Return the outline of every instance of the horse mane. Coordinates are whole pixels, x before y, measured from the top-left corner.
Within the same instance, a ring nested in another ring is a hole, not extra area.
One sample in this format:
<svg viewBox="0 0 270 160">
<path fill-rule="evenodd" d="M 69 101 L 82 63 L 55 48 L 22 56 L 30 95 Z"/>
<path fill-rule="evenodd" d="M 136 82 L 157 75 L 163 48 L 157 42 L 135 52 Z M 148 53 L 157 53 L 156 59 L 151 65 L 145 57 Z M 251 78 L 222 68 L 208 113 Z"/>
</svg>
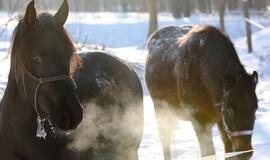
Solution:
<svg viewBox="0 0 270 160">
<path fill-rule="evenodd" d="M 23 39 L 28 39 L 30 43 L 31 42 L 35 42 L 36 40 L 39 36 L 44 31 L 43 29 L 47 27 L 52 29 L 57 32 L 57 33 L 65 42 L 70 48 L 69 48 L 72 52 L 72 57 L 70 63 L 70 68 L 71 74 L 77 68 L 81 66 L 81 62 L 79 57 L 76 53 L 76 50 L 69 35 L 66 30 L 62 25 L 58 24 L 53 21 L 53 16 L 47 13 L 43 13 L 38 15 L 36 22 L 31 28 L 31 30 L 35 30 L 32 32 L 30 37 L 26 37 L 25 34 L 30 30 L 26 28 L 23 18 L 19 20 L 18 24 L 14 30 L 12 37 L 10 51 L 11 59 L 17 59 L 14 61 L 11 60 L 11 64 L 17 63 L 19 64 L 23 64 L 22 59 L 18 58 L 14 58 L 19 56 L 14 54 L 18 53 L 20 52 L 16 52 L 16 49 L 19 48 L 19 42 Z M 27 44 L 27 43 L 23 46 L 26 48 L 23 48 L 25 53 L 29 53 L 28 52 L 34 44 Z M 28 55 L 23 55 L 26 56 Z"/>
</svg>

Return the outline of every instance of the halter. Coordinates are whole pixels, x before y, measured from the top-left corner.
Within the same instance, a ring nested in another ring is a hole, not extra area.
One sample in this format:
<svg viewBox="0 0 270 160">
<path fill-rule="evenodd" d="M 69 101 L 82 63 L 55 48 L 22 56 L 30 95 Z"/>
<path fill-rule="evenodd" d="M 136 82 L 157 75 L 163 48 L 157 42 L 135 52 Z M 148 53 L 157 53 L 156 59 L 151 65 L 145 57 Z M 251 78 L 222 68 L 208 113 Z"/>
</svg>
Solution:
<svg viewBox="0 0 270 160">
<path fill-rule="evenodd" d="M 221 113 L 222 121 L 222 122 L 224 126 L 224 128 L 227 134 L 230 141 L 231 141 L 233 137 L 245 136 L 246 135 L 251 135 L 253 134 L 253 130 L 249 130 L 237 131 L 231 131 L 228 126 L 225 120 L 225 118 L 223 114 L 222 115 Z M 221 108 L 221 112 L 223 113 L 224 109 L 224 107 L 222 104 Z"/>
<path fill-rule="evenodd" d="M 40 88 L 41 85 L 47 83 L 64 80 L 69 80 L 71 81 L 74 88 L 75 90 L 77 87 L 77 86 L 75 82 L 72 77 L 71 77 L 67 75 L 62 75 L 54 76 L 43 78 L 39 78 L 35 76 L 29 71 L 28 71 L 26 67 L 24 66 L 25 71 L 34 81 L 38 82 L 36 86 L 35 85 L 34 100 L 34 108 L 37 115 L 37 130 L 36 135 L 37 137 L 45 139 L 47 135 L 46 130 L 45 132 L 44 124 L 47 118 L 48 117 L 41 118 L 41 116 L 38 109 L 37 104 L 37 100 L 38 92 Z M 23 77 L 23 87 L 25 96 L 27 96 L 25 84 L 24 79 Z M 49 120 L 49 124 L 51 125 L 51 123 Z"/>
<path fill-rule="evenodd" d="M 245 136 L 246 135 L 251 135 L 253 134 L 253 130 L 248 130 L 236 131 L 232 131 L 228 126 L 225 120 L 225 118 L 223 114 L 224 108 L 224 102 L 219 102 L 221 103 L 215 103 L 216 106 L 220 106 L 221 108 L 221 115 L 222 121 L 225 131 L 227 134 L 230 141 L 231 141 L 233 137 Z M 225 94 L 224 94 L 223 98 L 227 95 Z"/>
</svg>

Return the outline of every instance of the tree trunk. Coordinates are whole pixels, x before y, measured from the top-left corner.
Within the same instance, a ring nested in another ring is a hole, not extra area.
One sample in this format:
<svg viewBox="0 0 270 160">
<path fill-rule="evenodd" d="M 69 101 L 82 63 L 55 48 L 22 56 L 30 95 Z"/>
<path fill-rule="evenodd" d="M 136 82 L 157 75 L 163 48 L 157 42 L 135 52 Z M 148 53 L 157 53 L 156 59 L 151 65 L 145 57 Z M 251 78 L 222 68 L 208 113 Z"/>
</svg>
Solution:
<svg viewBox="0 0 270 160">
<path fill-rule="evenodd" d="M 0 12 L 2 9 L 2 0 L 0 0 Z"/>
<path fill-rule="evenodd" d="M 148 6 L 149 18 L 150 19 L 149 22 L 149 26 L 148 37 L 155 31 L 157 30 L 158 24 L 157 9 L 157 7 L 156 0 L 147 0 L 148 4 L 146 5 Z"/>
<path fill-rule="evenodd" d="M 246 29 L 247 38 L 248 52 L 251 53 L 253 51 L 252 46 L 252 35 L 251 35 L 252 33 L 251 28 L 251 24 L 247 21 L 245 21 Z M 249 0 L 243 0 L 244 18 L 245 17 L 246 19 L 250 19 L 249 10 Z"/>
<path fill-rule="evenodd" d="M 219 13 L 220 25 L 220 29 L 224 34 L 225 32 L 225 22 L 224 18 L 225 10 L 225 0 L 219 0 Z"/>
<path fill-rule="evenodd" d="M 207 0 L 207 3 L 208 13 L 212 13 L 212 7 L 211 0 Z"/>
<path fill-rule="evenodd" d="M 191 4 L 190 0 L 182 0 L 182 1 L 181 5 L 182 3 L 181 8 L 183 9 L 181 9 L 183 12 L 184 17 L 190 17 L 191 13 Z"/>
<path fill-rule="evenodd" d="M 121 8 L 123 12 L 127 12 L 128 10 L 128 9 L 127 6 L 128 8 L 127 1 L 125 0 L 121 0 Z"/>
<path fill-rule="evenodd" d="M 234 10 L 238 9 L 239 5 L 238 7 L 238 1 L 236 0 L 227 0 L 228 8 L 230 10 Z"/>
<path fill-rule="evenodd" d="M 254 0 L 252 1 L 253 7 L 257 10 L 267 10 L 267 1 L 265 0 Z"/>
<path fill-rule="evenodd" d="M 207 5 L 206 0 L 197 0 L 198 8 L 200 12 L 205 13 L 207 12 Z"/>
<path fill-rule="evenodd" d="M 181 18 L 181 0 L 170 0 L 170 5 L 171 11 L 173 15 L 173 17 L 177 19 L 177 18 Z"/>
<path fill-rule="evenodd" d="M 144 0 L 140 0 L 139 3 L 140 3 L 139 8 L 140 6 L 140 12 L 147 12 L 147 8 L 148 10 L 147 6 L 147 2 Z"/>
</svg>

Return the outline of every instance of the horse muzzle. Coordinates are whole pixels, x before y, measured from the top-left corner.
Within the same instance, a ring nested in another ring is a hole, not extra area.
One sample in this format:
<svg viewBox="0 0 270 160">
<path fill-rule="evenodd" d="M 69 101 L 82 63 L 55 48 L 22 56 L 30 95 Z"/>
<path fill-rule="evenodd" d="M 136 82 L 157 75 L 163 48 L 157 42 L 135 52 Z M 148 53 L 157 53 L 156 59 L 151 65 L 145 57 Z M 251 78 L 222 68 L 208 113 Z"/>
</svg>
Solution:
<svg viewBox="0 0 270 160">
<path fill-rule="evenodd" d="M 246 152 L 235 157 L 238 160 L 248 160 L 252 157 L 253 153 L 253 149 L 251 143 L 251 136 L 238 136 L 240 137 L 236 137 L 232 138 L 232 146 L 234 151 L 237 152 L 242 152 L 240 151 Z"/>
</svg>

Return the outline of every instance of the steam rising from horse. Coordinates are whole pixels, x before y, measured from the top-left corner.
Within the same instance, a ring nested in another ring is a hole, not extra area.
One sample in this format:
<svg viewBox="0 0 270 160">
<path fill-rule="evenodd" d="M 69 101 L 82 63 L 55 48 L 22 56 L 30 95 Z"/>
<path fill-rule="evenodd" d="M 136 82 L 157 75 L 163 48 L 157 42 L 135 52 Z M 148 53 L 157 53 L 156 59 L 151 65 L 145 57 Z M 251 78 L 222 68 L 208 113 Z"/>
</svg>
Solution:
<svg viewBox="0 0 270 160">
<path fill-rule="evenodd" d="M 217 124 L 221 133 L 226 152 L 237 151 L 252 150 L 251 141 L 255 118 L 255 113 L 258 106 L 255 90 L 258 79 L 256 71 L 251 75 L 246 72 L 239 59 L 235 49 L 231 41 L 217 29 L 211 26 L 199 25 L 197 26 L 181 26 L 183 27 L 174 26 L 166 27 L 155 32 L 150 38 L 148 44 L 149 53 L 147 58 L 145 76 L 147 86 L 154 103 L 157 118 L 159 125 L 159 132 L 166 160 L 170 160 L 170 141 L 171 133 L 174 128 L 175 121 L 173 117 L 180 118 L 191 121 L 196 133 L 200 146 L 201 156 L 215 155 L 212 139 L 212 125 Z M 253 154 L 251 153 L 236 157 L 239 159 L 247 159 Z"/>
<path fill-rule="evenodd" d="M 98 51 L 75 55 L 74 47 L 63 26 L 68 16 L 69 9 L 67 1 L 64 0 L 62 6 L 54 16 L 45 13 L 37 15 L 33 0 L 28 4 L 24 18 L 20 21 L 15 30 L 11 52 L 11 65 L 7 87 L 1 103 L 0 122 L 0 160 L 78 160 L 101 159 L 137 159 L 137 153 L 142 135 L 143 122 L 142 99 L 142 87 L 136 74 L 127 64 L 112 56 Z"/>
</svg>

